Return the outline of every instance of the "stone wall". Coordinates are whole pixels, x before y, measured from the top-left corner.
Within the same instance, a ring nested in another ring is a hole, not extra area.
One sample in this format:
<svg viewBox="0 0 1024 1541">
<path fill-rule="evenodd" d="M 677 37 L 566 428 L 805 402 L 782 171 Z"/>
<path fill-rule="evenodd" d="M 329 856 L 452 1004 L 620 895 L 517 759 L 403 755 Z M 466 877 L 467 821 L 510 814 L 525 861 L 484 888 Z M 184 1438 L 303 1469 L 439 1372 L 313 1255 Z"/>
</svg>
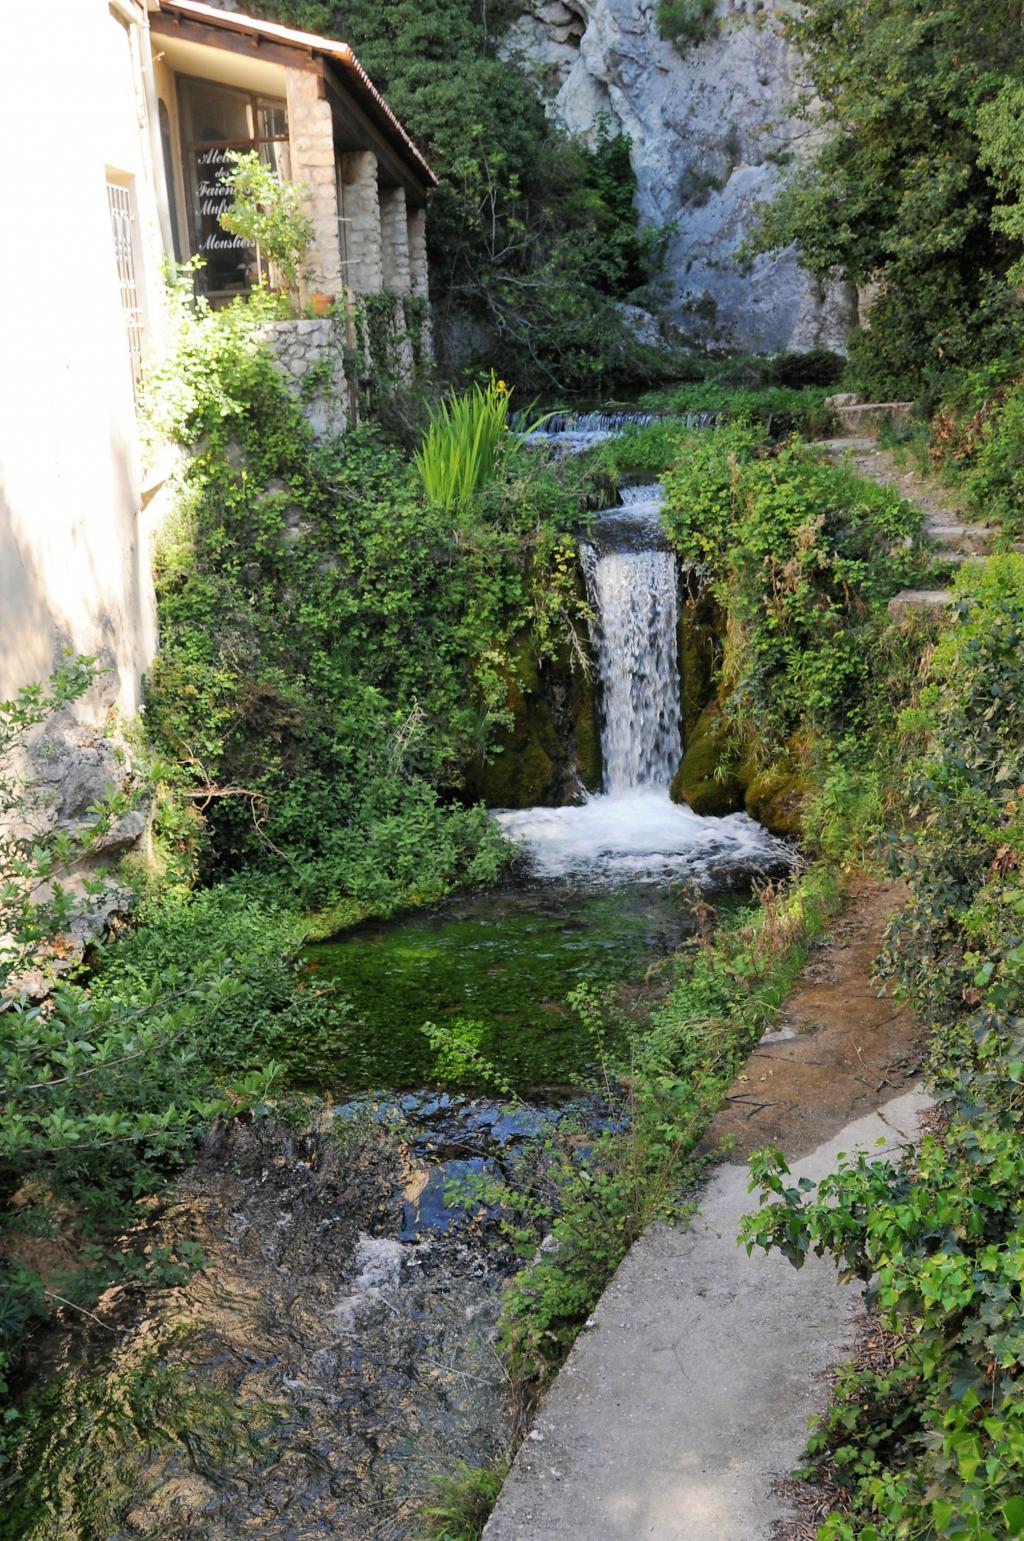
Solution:
<svg viewBox="0 0 1024 1541">
<path fill-rule="evenodd" d="M 285 379 L 293 398 L 299 403 L 317 442 L 341 434 L 347 425 L 347 384 L 344 360 L 344 327 L 331 316 L 313 319 L 285 320 L 268 323 L 260 328 L 260 335 L 267 343 Z"/>
</svg>

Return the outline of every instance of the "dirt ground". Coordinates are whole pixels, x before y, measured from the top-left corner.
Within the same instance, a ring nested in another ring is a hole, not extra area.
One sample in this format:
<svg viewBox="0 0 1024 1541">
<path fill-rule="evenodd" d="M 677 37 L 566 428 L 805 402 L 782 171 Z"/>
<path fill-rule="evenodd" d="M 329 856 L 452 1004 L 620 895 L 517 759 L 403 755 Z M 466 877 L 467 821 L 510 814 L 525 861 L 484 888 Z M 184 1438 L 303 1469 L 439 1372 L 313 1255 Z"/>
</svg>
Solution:
<svg viewBox="0 0 1024 1541">
<path fill-rule="evenodd" d="M 752 1151 L 767 1145 L 782 1145 L 788 1158 L 798 1158 L 817 1147 L 849 1122 L 901 1093 L 919 1076 L 924 1032 L 913 1013 L 872 982 L 871 974 L 889 918 L 907 900 L 903 885 L 860 876 L 850 882 L 847 907 L 808 961 L 797 989 L 787 1001 L 777 1027 L 753 1052 L 704 1138 L 705 1150 L 731 1140 L 730 1161 L 745 1160 Z"/>
</svg>

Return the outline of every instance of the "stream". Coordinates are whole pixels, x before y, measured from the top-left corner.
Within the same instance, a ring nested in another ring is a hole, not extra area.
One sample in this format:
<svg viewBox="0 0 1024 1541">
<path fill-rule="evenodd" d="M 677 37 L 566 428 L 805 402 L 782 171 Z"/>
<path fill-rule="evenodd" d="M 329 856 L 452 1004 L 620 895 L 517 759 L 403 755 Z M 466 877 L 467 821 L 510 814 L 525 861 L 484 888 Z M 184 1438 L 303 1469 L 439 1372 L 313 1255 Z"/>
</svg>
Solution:
<svg viewBox="0 0 1024 1541">
<path fill-rule="evenodd" d="M 601 1056 L 626 1046 L 614 1037 L 599 1051 L 566 1001 L 576 985 L 615 989 L 624 1027 L 667 987 L 666 962 L 695 927 L 695 907 L 735 905 L 755 879 L 787 870 L 793 853 L 744 815 L 702 819 L 668 797 L 681 749 L 676 562 L 659 528 L 660 487 L 626 488 L 622 504 L 596 516 L 581 553 L 594 617 L 591 640 L 601 688 L 604 789 L 578 806 L 497 812 L 494 816 L 527 857 L 527 877 L 493 894 L 460 896 L 429 911 L 361 927 L 307 951 L 309 979 L 338 981 L 350 1006 L 324 1041 L 296 1046 L 292 1082 L 322 1094 L 323 1110 L 313 1127 L 291 1128 L 279 1117 L 215 1130 L 161 1222 L 168 1235 L 190 1235 L 202 1249 L 205 1266 L 155 1300 L 113 1353 L 122 1374 L 158 1362 L 174 1409 L 171 1439 L 124 1437 L 133 1470 L 127 1516 L 112 1537 L 406 1538 L 432 1473 L 490 1458 L 510 1437 L 515 1409 L 495 1342 L 503 1286 L 518 1265 L 493 1202 L 458 1203 L 451 1185 L 489 1175 L 512 1179 L 544 1160 L 536 1137 L 568 1120 L 582 1143 L 617 1115 L 592 1091 Z M 555 452 L 573 452 L 622 429 L 630 418 L 593 415 L 549 419 L 543 434 Z M 495 1075 L 520 1093 L 512 1103 L 494 1092 Z"/>
</svg>

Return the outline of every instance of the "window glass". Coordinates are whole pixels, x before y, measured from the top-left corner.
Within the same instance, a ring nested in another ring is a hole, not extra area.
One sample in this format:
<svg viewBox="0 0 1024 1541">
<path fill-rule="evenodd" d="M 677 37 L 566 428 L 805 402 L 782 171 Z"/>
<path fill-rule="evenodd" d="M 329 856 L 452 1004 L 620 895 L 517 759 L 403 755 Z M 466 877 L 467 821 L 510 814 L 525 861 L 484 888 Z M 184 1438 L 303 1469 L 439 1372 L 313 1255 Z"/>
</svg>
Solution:
<svg viewBox="0 0 1024 1541">
<path fill-rule="evenodd" d="M 254 246 L 224 230 L 218 219 L 232 199 L 223 179 L 230 166 L 229 151 L 257 149 L 262 159 L 286 179 L 290 175 L 286 112 L 283 103 L 205 81 L 179 78 L 191 250 L 205 260 L 196 285 L 207 294 L 225 296 L 246 292 L 260 277 L 260 258 Z"/>
</svg>

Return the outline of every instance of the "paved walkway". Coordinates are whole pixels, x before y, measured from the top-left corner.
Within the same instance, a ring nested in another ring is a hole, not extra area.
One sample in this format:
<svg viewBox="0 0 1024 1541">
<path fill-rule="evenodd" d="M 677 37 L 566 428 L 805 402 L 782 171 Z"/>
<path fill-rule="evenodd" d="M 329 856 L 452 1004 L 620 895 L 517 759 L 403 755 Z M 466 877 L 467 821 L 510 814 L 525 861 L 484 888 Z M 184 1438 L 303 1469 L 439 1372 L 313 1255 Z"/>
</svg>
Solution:
<svg viewBox="0 0 1024 1541">
<path fill-rule="evenodd" d="M 800 1463 L 809 1415 L 826 1404 L 825 1372 L 845 1356 L 860 1290 L 838 1286 L 832 1262 L 811 1258 L 799 1272 L 777 1255 L 747 1254 L 735 1244 L 741 1218 L 752 1206 L 745 1161 L 733 1160 L 716 1168 L 691 1228 L 652 1227 L 626 1257 L 542 1406 L 484 1533 L 485 1541 L 762 1541 L 786 1534 L 787 1502 L 775 1492 L 775 1481 Z M 714 1131 L 736 1134 L 741 1155 L 760 1143 L 781 1142 L 796 1174 L 818 1179 L 834 1166 L 838 1152 L 860 1148 L 884 1154 L 914 1140 L 928 1099 L 916 1081 L 918 1024 L 869 986 L 866 971 L 887 913 L 899 902 L 899 890 L 869 884 L 856 895 L 850 917 L 808 969 L 780 1024 L 752 1057 L 731 1093 Z"/>
</svg>

